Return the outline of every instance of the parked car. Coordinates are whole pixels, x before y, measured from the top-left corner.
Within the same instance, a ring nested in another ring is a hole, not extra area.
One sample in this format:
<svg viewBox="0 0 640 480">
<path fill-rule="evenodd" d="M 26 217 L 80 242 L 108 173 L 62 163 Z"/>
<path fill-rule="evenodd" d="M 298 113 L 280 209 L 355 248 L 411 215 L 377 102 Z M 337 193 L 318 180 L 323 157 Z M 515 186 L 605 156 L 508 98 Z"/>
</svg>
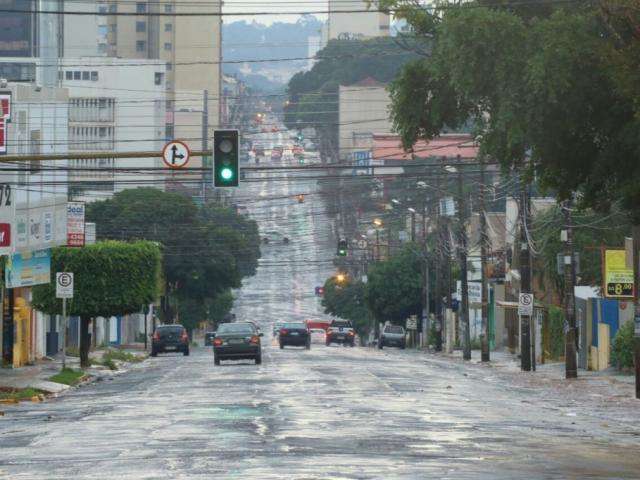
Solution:
<svg viewBox="0 0 640 480">
<path fill-rule="evenodd" d="M 264 236 L 262 240 L 264 244 L 274 243 L 289 244 L 289 238 L 285 236 L 281 232 L 275 231 L 267 231 Z"/>
<path fill-rule="evenodd" d="M 355 331 L 350 321 L 342 320 L 333 320 L 326 332 L 326 344 L 328 347 L 332 343 L 341 343 L 344 345 L 349 345 L 353 347 L 355 344 Z"/>
<path fill-rule="evenodd" d="M 378 348 L 382 350 L 384 346 L 393 346 L 405 349 L 406 345 L 406 341 L 405 330 L 402 326 L 394 325 L 386 325 L 383 329 L 381 333 L 380 338 L 378 342 Z"/>
<path fill-rule="evenodd" d="M 151 352 L 151 356 L 154 357 L 159 353 L 163 353 L 171 351 L 182 352 L 184 356 L 189 356 L 189 338 L 186 330 L 182 325 L 176 324 L 169 324 L 167 325 L 161 325 L 157 326 L 152 336 Z"/>
<path fill-rule="evenodd" d="M 217 329 L 213 343 L 214 351 L 214 361 L 215 365 L 220 365 L 221 360 L 250 359 L 254 359 L 256 364 L 262 364 L 261 345 L 261 338 L 263 334 L 259 332 L 253 324 L 249 322 L 222 323 Z"/>
<path fill-rule="evenodd" d="M 286 322 L 279 331 L 279 345 L 282 350 L 286 345 L 295 346 L 303 346 L 307 349 L 310 349 L 311 343 L 311 336 L 306 324 L 302 322 Z"/>
</svg>

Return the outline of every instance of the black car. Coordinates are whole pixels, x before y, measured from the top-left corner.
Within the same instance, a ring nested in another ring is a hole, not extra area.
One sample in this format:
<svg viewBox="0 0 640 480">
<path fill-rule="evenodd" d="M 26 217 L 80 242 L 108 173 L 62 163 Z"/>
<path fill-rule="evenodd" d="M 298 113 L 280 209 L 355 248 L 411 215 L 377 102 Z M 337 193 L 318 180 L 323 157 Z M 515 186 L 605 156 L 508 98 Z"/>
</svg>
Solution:
<svg viewBox="0 0 640 480">
<path fill-rule="evenodd" d="M 170 324 L 157 326 L 152 336 L 151 352 L 151 356 L 154 357 L 159 353 L 171 352 L 182 352 L 184 356 L 189 356 L 189 337 L 186 330 L 182 325 L 176 324 Z"/>
<path fill-rule="evenodd" d="M 248 322 L 239 322 L 235 323 L 225 323 L 220 325 L 217 330 L 213 341 L 214 359 L 215 365 L 220 365 L 221 360 L 254 359 L 256 364 L 261 364 L 262 359 L 261 352 L 261 338 L 263 334 L 259 332 L 253 324 Z"/>
<path fill-rule="evenodd" d="M 351 322 L 343 320 L 333 320 L 326 332 L 326 344 L 328 347 L 332 343 L 341 343 L 344 345 L 349 345 L 353 347 L 355 344 L 355 331 L 351 323 Z"/>
<path fill-rule="evenodd" d="M 291 322 L 289 323 L 284 323 L 280 329 L 278 337 L 280 349 L 283 349 L 285 345 L 296 346 L 304 346 L 306 349 L 310 349 L 311 343 L 311 336 L 306 324 L 302 322 Z"/>
</svg>

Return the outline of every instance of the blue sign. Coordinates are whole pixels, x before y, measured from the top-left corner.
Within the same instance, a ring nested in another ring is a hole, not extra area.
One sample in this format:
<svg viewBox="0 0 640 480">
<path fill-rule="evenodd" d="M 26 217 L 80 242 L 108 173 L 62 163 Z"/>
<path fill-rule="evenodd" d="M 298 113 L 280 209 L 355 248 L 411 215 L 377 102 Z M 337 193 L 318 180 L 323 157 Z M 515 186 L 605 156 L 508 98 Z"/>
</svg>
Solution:
<svg viewBox="0 0 640 480">
<path fill-rule="evenodd" d="M 51 275 L 51 249 L 45 249 L 43 250 L 38 250 L 28 253 L 17 253 L 7 258 L 5 273 L 6 288 L 17 288 L 50 283 Z"/>
<path fill-rule="evenodd" d="M 369 149 L 364 151 L 354 151 L 352 155 L 353 159 L 357 167 L 365 167 L 370 166 L 372 157 L 372 153 Z M 371 169 L 353 168 L 353 175 L 358 175 L 373 174 L 369 170 Z"/>
</svg>

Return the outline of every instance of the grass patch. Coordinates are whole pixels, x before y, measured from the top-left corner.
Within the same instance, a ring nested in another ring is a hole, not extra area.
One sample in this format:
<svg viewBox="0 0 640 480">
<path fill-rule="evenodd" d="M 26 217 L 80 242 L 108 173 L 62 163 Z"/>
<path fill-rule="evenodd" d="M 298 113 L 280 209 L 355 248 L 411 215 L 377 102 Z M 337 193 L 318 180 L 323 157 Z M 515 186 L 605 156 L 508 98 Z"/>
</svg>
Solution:
<svg viewBox="0 0 640 480">
<path fill-rule="evenodd" d="M 12 400 L 16 401 L 27 400 L 39 395 L 43 393 L 41 391 L 33 388 L 18 389 L 8 388 L 4 388 L 0 390 L 0 400 Z"/>
<path fill-rule="evenodd" d="M 85 377 L 85 373 L 79 370 L 75 370 L 70 368 L 63 369 L 57 374 L 49 378 L 50 381 L 67 385 L 72 386 L 77 384 Z"/>
<path fill-rule="evenodd" d="M 103 356 L 103 361 L 111 361 L 115 360 L 132 363 L 142 362 L 145 358 L 143 355 L 138 355 L 127 352 L 122 350 L 110 349 L 105 352 Z"/>
</svg>

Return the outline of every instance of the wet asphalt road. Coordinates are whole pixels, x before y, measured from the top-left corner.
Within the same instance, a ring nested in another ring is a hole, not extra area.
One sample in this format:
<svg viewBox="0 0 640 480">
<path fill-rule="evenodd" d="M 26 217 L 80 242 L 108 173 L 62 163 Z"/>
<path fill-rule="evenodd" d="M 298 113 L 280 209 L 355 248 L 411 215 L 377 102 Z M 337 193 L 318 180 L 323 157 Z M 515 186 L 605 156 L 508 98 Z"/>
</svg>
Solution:
<svg viewBox="0 0 640 480">
<path fill-rule="evenodd" d="M 236 196 L 260 223 L 262 231 L 279 230 L 291 237 L 291 246 L 271 245 L 265 247 L 257 275 L 244 281 L 235 309 L 238 318 L 252 319 L 265 327 L 264 365 L 256 366 L 248 362 L 230 362 L 214 368 L 211 350 L 202 348 L 192 349 L 192 356 L 170 355 L 153 358 L 112 379 L 88 385 L 41 404 L 26 403 L 10 408 L 0 420 L 0 479 L 211 479 L 395 479 L 451 478 L 455 479 L 640 478 L 640 448 L 637 435 L 616 434 L 616 427 L 556 399 L 545 398 L 544 391 L 523 387 L 490 370 L 473 369 L 417 352 L 387 349 L 383 351 L 313 344 L 311 351 L 293 348 L 281 350 L 271 344 L 270 324 L 278 320 L 314 318 L 323 315 L 312 288 L 322 283 L 332 270 L 329 260 L 335 247 L 319 198 L 312 193 L 316 182 L 272 182 L 263 175 Z M 310 194 L 303 205 L 288 197 L 299 193 Z M 271 144 L 285 141 L 281 135 L 264 140 Z"/>
</svg>

